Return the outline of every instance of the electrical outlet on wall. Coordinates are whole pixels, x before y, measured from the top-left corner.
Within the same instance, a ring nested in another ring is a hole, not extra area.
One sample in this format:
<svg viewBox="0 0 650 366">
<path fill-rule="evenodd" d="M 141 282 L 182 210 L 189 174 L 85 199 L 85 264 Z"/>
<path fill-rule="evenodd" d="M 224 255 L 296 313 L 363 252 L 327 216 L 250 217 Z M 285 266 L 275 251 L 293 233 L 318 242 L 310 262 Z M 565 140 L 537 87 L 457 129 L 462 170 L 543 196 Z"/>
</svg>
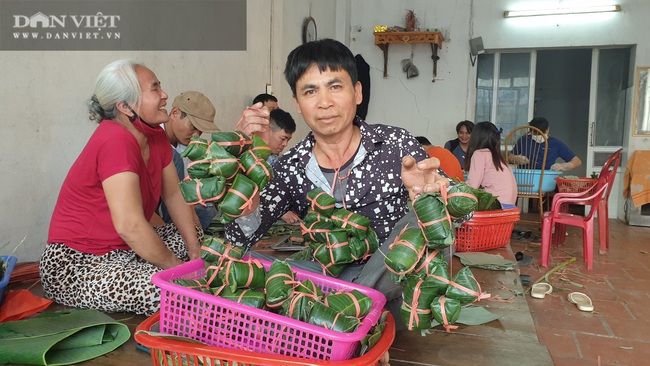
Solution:
<svg viewBox="0 0 650 366">
<path fill-rule="evenodd" d="M 269 94 L 273 94 L 272 87 L 273 86 L 269 83 L 267 83 L 266 86 L 266 93 Z"/>
</svg>

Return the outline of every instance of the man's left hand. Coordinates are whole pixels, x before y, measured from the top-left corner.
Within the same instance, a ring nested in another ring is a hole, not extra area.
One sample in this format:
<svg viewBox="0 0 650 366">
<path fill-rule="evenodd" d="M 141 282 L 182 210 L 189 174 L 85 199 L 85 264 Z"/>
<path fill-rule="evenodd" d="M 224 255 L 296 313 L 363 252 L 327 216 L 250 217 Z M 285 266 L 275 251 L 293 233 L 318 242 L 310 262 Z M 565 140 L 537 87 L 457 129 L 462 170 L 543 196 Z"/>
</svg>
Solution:
<svg viewBox="0 0 650 366">
<path fill-rule="evenodd" d="M 401 177 L 404 185 L 408 191 L 410 197 L 413 202 L 422 194 L 440 191 L 442 187 L 448 187 L 449 181 L 436 172 L 440 165 L 440 161 L 436 158 L 428 158 L 417 163 L 415 159 L 409 155 L 402 158 L 402 166 Z"/>
<path fill-rule="evenodd" d="M 268 141 L 268 135 L 270 134 L 269 119 L 269 112 L 268 108 L 263 106 L 261 102 L 259 102 L 254 105 L 246 108 L 236 126 L 236 129 L 243 132 L 249 136 L 257 133 L 264 141 Z"/>
</svg>

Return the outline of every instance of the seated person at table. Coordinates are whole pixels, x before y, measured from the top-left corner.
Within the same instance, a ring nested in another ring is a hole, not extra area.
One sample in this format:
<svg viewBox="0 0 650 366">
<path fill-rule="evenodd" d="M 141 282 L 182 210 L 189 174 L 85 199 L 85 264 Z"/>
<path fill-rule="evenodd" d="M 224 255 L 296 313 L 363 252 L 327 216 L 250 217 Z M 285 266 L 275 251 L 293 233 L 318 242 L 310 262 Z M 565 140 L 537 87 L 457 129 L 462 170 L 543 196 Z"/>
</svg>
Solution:
<svg viewBox="0 0 650 366">
<path fill-rule="evenodd" d="M 474 123 L 467 120 L 465 120 L 458 123 L 456 127 L 457 137 L 456 139 L 450 140 L 445 143 L 444 148 L 450 151 L 458 160 L 462 168 L 465 166 L 464 162 L 470 139 L 472 131 L 474 127 Z"/>
<path fill-rule="evenodd" d="M 502 155 L 500 145 L 500 138 L 502 130 L 497 128 L 492 122 L 480 122 L 474 127 L 470 141 L 465 162 L 466 168 L 469 172 L 467 182 L 467 184 L 475 188 L 481 188 L 495 196 L 502 205 L 515 205 L 517 197 L 517 184 L 512 171 Z"/>
<path fill-rule="evenodd" d="M 582 164 L 581 159 L 572 152 L 567 145 L 558 139 L 550 136 L 550 129 L 548 119 L 541 117 L 536 117 L 531 120 L 529 125 L 538 128 L 546 135 L 548 148 L 546 163 L 545 168 L 556 171 L 567 171 L 578 167 Z M 543 137 L 536 135 L 527 135 L 521 137 L 515 144 L 512 153 L 513 158 L 511 162 L 520 165 L 527 164 L 531 158 L 530 156 L 525 156 L 526 152 L 523 147 L 531 145 L 533 143 L 543 143 Z M 535 169 L 542 169 L 542 164 L 541 159 L 536 159 Z M 543 146 L 539 150 L 542 155 L 544 147 Z M 556 162 L 560 157 L 564 162 Z"/>
<path fill-rule="evenodd" d="M 427 138 L 423 136 L 416 137 L 430 157 L 436 157 L 440 162 L 440 169 L 451 178 L 461 182 L 465 182 L 465 177 L 462 169 L 456 157 L 448 150 L 439 146 L 433 146 Z"/>
<path fill-rule="evenodd" d="M 66 176 L 53 212 L 49 230 L 48 242 L 40 261 L 40 276 L 46 297 L 64 305 L 110 312 L 132 312 L 150 316 L 159 310 L 160 289 L 151 283 L 151 278 L 156 272 L 182 264 L 186 260 L 199 258 L 203 232 L 198 222 L 194 220 L 193 208 L 186 204 L 180 190 L 178 176 L 172 160 L 172 150 L 165 132 L 159 125 L 168 121 L 169 117 L 165 108 L 168 96 L 163 90 L 155 74 L 143 65 L 120 59 L 108 65 L 100 72 L 88 107 L 90 119 L 97 122 L 98 126 Z M 173 223 L 153 228 L 150 222 L 161 196 L 173 219 Z M 252 108 L 245 111 L 242 119 L 251 123 L 261 123 L 268 118 L 268 111 Z"/>
<path fill-rule="evenodd" d="M 227 240 L 251 248 L 279 218 L 292 207 L 302 219 L 307 213 L 310 204 L 306 198 L 309 192 L 319 187 L 336 199 L 337 207 L 361 214 L 371 220 L 371 227 L 377 232 L 384 254 L 407 222 L 417 226 L 417 218 L 408 208 L 408 198 L 414 199 L 421 193 L 434 192 L 450 183 L 436 172 L 440 162 L 434 158 L 427 158 L 425 151 L 413 136 L 401 128 L 378 124 L 369 124 L 356 117 L 356 108 L 362 99 L 361 84 L 357 79 L 356 62 L 350 50 L 340 42 L 328 38 L 300 45 L 289 54 L 284 73 L 291 88 L 297 109 L 311 130 L 307 137 L 280 157 L 274 166 L 275 177 L 260 194 L 258 210 L 255 214 L 240 218 L 226 226 Z M 390 278 L 381 254 L 376 253 L 364 264 L 356 262 L 348 265 L 337 278 L 380 290 L 387 298 L 386 307 L 398 318 L 401 301 L 401 287 Z M 322 268 L 317 261 L 292 261 L 292 266 L 322 273 Z"/>
</svg>

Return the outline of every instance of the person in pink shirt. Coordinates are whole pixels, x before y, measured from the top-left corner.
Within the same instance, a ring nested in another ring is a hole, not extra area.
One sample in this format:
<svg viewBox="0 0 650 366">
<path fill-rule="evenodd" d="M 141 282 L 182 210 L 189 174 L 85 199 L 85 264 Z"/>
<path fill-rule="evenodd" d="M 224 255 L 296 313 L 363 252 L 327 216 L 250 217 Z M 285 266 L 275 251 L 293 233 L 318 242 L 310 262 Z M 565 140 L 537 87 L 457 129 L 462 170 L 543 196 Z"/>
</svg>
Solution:
<svg viewBox="0 0 650 366">
<path fill-rule="evenodd" d="M 502 130 L 497 128 L 492 122 L 481 122 L 476 124 L 472 132 L 465 160 L 465 169 L 469 171 L 467 184 L 475 188 L 481 188 L 497 197 L 500 203 L 507 207 L 511 207 L 516 204 L 517 194 L 517 184 L 515 178 L 511 169 L 506 162 L 501 152 L 500 143 L 500 138 Z"/>
</svg>

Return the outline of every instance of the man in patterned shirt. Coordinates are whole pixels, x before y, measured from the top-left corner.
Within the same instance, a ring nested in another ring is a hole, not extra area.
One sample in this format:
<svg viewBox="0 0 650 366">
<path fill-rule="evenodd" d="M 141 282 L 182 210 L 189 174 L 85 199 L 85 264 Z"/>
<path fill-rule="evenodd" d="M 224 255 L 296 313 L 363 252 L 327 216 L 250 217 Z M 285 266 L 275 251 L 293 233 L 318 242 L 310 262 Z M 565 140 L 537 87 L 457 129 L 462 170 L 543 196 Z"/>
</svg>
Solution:
<svg viewBox="0 0 650 366">
<path fill-rule="evenodd" d="M 371 125 L 356 117 L 356 107 L 362 100 L 361 85 L 357 78 L 355 58 L 347 47 L 335 40 L 325 39 L 304 44 L 294 49 L 288 57 L 284 74 L 293 91 L 295 106 L 311 130 L 307 137 L 279 158 L 274 167 L 275 177 L 260 194 L 258 209 L 252 214 L 238 219 L 226 227 L 227 239 L 235 245 L 253 246 L 291 206 L 302 219 L 308 212 L 307 193 L 319 186 L 337 199 L 337 206 L 368 217 L 382 244 L 380 249 L 386 254 L 389 245 L 406 223 L 416 224 L 415 214 L 409 213 L 407 202 L 421 193 L 436 191 L 449 183 L 436 172 L 440 162 L 428 156 L 418 141 L 404 129 L 385 125 Z M 342 279 L 378 289 L 387 296 L 387 307 L 398 317 L 401 298 L 401 287 L 393 282 L 387 272 L 381 255 L 375 255 L 365 264 L 350 264 L 338 277 Z M 291 265 L 321 272 L 318 262 L 294 261 Z M 241 126 L 236 128 L 255 129 L 251 126 Z M 269 127 L 259 124 L 260 131 Z"/>
</svg>

